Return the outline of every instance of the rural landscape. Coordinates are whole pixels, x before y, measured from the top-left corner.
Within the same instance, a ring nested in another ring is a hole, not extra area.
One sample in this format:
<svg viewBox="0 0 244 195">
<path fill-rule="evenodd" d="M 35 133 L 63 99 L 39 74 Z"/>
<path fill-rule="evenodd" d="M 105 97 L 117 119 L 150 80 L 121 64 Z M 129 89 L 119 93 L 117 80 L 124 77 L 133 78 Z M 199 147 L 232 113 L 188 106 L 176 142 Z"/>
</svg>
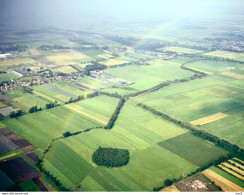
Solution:
<svg viewBox="0 0 244 195">
<path fill-rule="evenodd" d="M 66 0 L 61 3 L 56 0 L 49 4 L 47 0 L 33 3 L 29 0 L 11 1 L 1 0 L 3 6 L 0 10 L 0 185 L 0 191 L 49 192 L 105 192 L 109 191 L 124 192 L 244 192 L 244 186 L 244 17 L 243 13 L 244 5 L 240 0 L 234 0 L 235 6 L 228 0 L 212 5 L 205 4 L 193 5 L 193 1 L 187 0 L 184 6 L 177 0 L 169 2 L 152 0 L 153 4 L 143 2 L 136 12 L 136 4 L 118 2 L 93 0 L 94 6 L 85 0 L 80 1 L 72 0 L 72 5 Z M 204 5 L 209 14 L 196 12 L 194 17 L 188 13 Z M 140 12 L 154 8 L 145 15 Z M 33 10 L 26 9 L 27 5 L 32 6 Z M 221 5 L 223 10 L 214 10 Z M 86 12 L 80 11 L 83 5 Z"/>
</svg>

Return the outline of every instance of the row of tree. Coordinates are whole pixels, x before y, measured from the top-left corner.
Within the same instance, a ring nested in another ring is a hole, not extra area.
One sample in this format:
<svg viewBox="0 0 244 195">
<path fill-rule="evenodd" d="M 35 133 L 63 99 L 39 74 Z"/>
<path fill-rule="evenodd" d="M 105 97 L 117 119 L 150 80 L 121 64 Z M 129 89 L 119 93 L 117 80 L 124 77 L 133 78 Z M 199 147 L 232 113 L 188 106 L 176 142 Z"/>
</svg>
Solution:
<svg viewBox="0 0 244 195">
<path fill-rule="evenodd" d="M 64 186 L 63 185 L 59 180 L 48 171 L 44 168 L 43 164 L 43 160 L 40 160 L 40 158 L 37 162 L 37 164 L 36 164 L 38 168 L 39 168 L 41 172 L 43 172 L 47 178 L 51 180 L 60 190 L 61 191 L 70 191 L 70 189 L 69 189 Z"/>
<path fill-rule="evenodd" d="M 230 152 L 235 156 L 241 157 L 244 158 L 244 150 L 236 145 L 229 142 L 211 134 L 200 129 L 190 124 L 180 120 L 172 117 L 157 110 L 144 104 L 140 103 L 139 102 L 138 106 L 144 109 L 149 111 L 154 114 L 172 122 L 184 128 L 185 128 L 189 129 L 192 134 L 199 137 L 203 139 L 211 142 L 220 147 L 221 147 Z"/>
<path fill-rule="evenodd" d="M 37 112 L 42 110 L 42 108 L 40 106 L 38 109 L 37 104 L 36 106 L 32 106 L 29 110 L 29 113 Z"/>
<path fill-rule="evenodd" d="M 71 98 L 67 101 L 64 103 L 67 104 L 75 102 L 82 100 L 84 100 L 84 96 L 82 95 L 80 96 L 79 96 L 76 98 Z"/>
<path fill-rule="evenodd" d="M 55 107 L 60 106 L 60 103 L 59 105 L 57 101 L 53 102 L 55 103 L 50 102 L 52 103 L 48 103 L 45 105 L 46 109 L 54 108 Z"/>
<path fill-rule="evenodd" d="M 93 162 L 97 164 L 97 165 L 109 167 L 120 167 L 126 165 L 129 161 L 130 157 L 129 155 L 129 151 L 125 149 L 109 148 L 102 148 L 100 147 L 93 153 L 92 158 Z"/>
<path fill-rule="evenodd" d="M 123 106 L 125 102 L 125 99 L 123 98 L 121 98 L 114 112 L 110 118 L 109 122 L 108 123 L 104 128 L 107 129 L 112 129 L 112 126 L 113 128 L 115 122 L 117 119 L 121 109 Z"/>
<path fill-rule="evenodd" d="M 14 111 L 10 112 L 10 118 L 13 118 L 21 116 L 23 114 L 22 110 L 17 110 L 16 112 Z"/>
</svg>

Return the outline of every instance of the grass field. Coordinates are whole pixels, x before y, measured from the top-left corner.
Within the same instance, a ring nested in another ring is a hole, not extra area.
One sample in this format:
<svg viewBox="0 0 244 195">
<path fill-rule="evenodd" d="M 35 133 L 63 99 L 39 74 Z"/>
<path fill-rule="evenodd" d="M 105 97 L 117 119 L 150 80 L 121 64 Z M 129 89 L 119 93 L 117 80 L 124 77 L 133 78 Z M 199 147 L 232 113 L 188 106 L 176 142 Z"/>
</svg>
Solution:
<svg viewBox="0 0 244 195">
<path fill-rule="evenodd" d="M 191 120 L 191 124 L 196 125 L 202 125 L 213 122 L 214 121 L 224 118 L 230 116 L 228 115 L 220 112 L 218 113 L 205 117 L 192 121 Z"/>
<path fill-rule="evenodd" d="M 63 66 L 59 68 L 57 68 L 58 71 L 63 73 L 68 74 L 73 73 L 78 71 L 70 66 Z"/>
<path fill-rule="evenodd" d="M 32 54 L 30 55 L 36 56 L 40 56 L 41 54 L 37 49 L 33 48 L 34 49 L 29 49 L 29 52 Z"/>
<path fill-rule="evenodd" d="M 223 78 L 217 77 L 214 75 L 199 80 L 189 81 L 190 82 L 176 84 L 172 86 L 161 89 L 161 90 L 134 98 L 136 102 L 141 102 L 157 109 L 158 110 L 178 118 L 187 122 L 192 122 L 196 125 L 201 125 L 202 128 L 214 134 L 239 145 L 243 147 L 243 122 L 242 124 L 243 116 L 243 100 L 244 89 L 243 87 L 244 83 L 243 79 L 238 80 L 238 79 L 231 80 Z M 217 117 L 216 113 L 222 113 L 221 116 L 226 116 L 225 118 Z"/>
<path fill-rule="evenodd" d="M 128 165 L 120 168 L 108 169 L 110 168 L 99 167 L 92 171 L 88 178 L 90 181 L 90 177 L 94 180 L 107 191 L 148 191 L 152 190 L 155 186 L 161 186 L 165 179 L 170 179 L 178 177 L 182 174 L 188 172 L 193 171 L 196 167 L 184 160 L 170 152 L 158 146 L 154 146 L 142 151 L 130 151 L 130 161 Z M 92 191 L 93 188 L 87 184 L 86 177 L 81 183 L 86 191 Z"/>
<path fill-rule="evenodd" d="M 9 119 L 2 122 L 5 124 L 30 142 L 34 145 L 44 150 L 49 144 L 53 138 L 60 137 L 63 133 L 67 131 L 74 132 L 92 127 L 100 126 L 101 124 L 79 113 L 67 108 L 63 106 L 61 106 L 49 110 L 45 110 L 31 114 L 25 115 L 17 119 Z M 46 123 L 42 123 L 43 120 Z"/>
<path fill-rule="evenodd" d="M 206 124 L 202 126 L 203 129 L 215 135 L 223 138 L 229 141 L 237 144 L 242 147 L 244 147 L 243 135 L 243 131 L 244 125 L 242 121 L 243 121 L 244 115 L 244 107 L 241 107 L 241 108 L 231 111 L 235 113 L 229 113 L 231 114 L 230 116 L 211 123 Z"/>
<path fill-rule="evenodd" d="M 206 55 L 220 57 L 232 59 L 238 61 L 244 61 L 244 54 L 242 53 L 233 52 L 223 51 L 214 51 L 212 52 L 203 54 Z"/>
<path fill-rule="evenodd" d="M 121 64 L 128 63 L 128 61 L 122 60 L 119 58 L 117 59 L 109 59 L 105 61 L 100 62 L 100 64 L 102 64 L 108 66 L 120 65 Z"/>
<path fill-rule="evenodd" d="M 176 52 L 182 54 L 182 53 L 191 54 L 201 53 L 204 51 L 192 49 L 180 47 L 168 47 L 166 48 L 162 48 L 163 51 L 171 51 Z"/>
<path fill-rule="evenodd" d="M 158 60 L 150 61 L 150 65 L 145 66 L 133 65 L 115 68 L 106 70 L 105 73 L 110 74 L 113 76 L 133 82 L 136 84 L 130 85 L 130 87 L 135 88 L 141 90 L 145 89 L 150 88 L 162 82 L 169 80 L 171 80 L 189 77 L 193 75 L 191 72 L 181 69 L 179 65 L 174 64 L 163 61 Z"/>
<path fill-rule="evenodd" d="M 0 67 L 2 68 L 6 68 L 10 66 L 22 64 L 34 64 L 35 62 L 36 61 L 30 58 L 16 58 L 14 59 L 10 59 L 4 60 L 0 62 Z"/>
<path fill-rule="evenodd" d="M 14 74 L 10 73 L 1 73 L 0 76 L 0 83 L 4 81 L 11 81 L 9 80 L 14 79 L 18 78 L 18 76 Z"/>
<path fill-rule="evenodd" d="M 180 135 L 171 139 L 159 143 L 159 145 L 165 148 L 187 160 L 197 165 L 198 166 L 202 166 L 206 165 L 210 162 L 217 159 L 222 156 L 228 154 L 228 152 L 214 145 L 199 138 L 190 134 L 186 133 L 187 134 Z"/>
<path fill-rule="evenodd" d="M 77 64 L 81 64 L 76 61 L 73 60 L 88 61 L 94 60 L 92 58 L 82 53 L 72 50 L 56 50 L 54 51 L 55 55 L 53 56 L 48 56 L 45 58 L 49 61 L 54 63 L 58 65 L 62 65 Z"/>
<path fill-rule="evenodd" d="M 41 191 L 40 190 L 33 181 L 32 179 L 30 180 L 28 180 L 17 185 L 24 191 L 35 192 Z"/>
<path fill-rule="evenodd" d="M 224 61 L 205 60 L 198 60 L 200 61 L 195 61 L 187 63 L 186 66 L 189 67 L 205 71 L 212 73 L 219 73 L 227 71 L 227 70 L 236 73 L 234 72 L 238 73 L 239 71 L 243 71 L 244 74 L 244 69 L 242 64 L 240 63 Z M 232 69 L 229 69 L 230 68 Z"/>
</svg>

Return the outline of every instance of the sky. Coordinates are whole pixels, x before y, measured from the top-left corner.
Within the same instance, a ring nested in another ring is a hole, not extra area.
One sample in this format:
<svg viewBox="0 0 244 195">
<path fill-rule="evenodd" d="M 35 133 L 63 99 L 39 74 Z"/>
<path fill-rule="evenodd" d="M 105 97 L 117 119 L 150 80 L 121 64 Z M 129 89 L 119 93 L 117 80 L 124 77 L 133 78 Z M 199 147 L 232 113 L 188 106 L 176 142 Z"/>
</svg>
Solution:
<svg viewBox="0 0 244 195">
<path fill-rule="evenodd" d="M 111 19 L 128 22 L 137 21 L 146 21 L 161 20 L 165 18 L 189 17 L 205 17 L 210 15 L 213 13 L 229 13 L 244 12 L 244 0 L 0 0 L 0 20 L 16 19 L 25 18 L 41 20 L 43 18 L 61 22 L 63 18 L 69 18 L 71 22 L 85 22 L 86 19 L 93 18 L 103 18 L 105 22 L 107 19 Z"/>
<path fill-rule="evenodd" d="M 172 14 L 181 14 L 185 12 L 191 12 L 198 11 L 196 12 L 217 11 L 227 11 L 234 10 L 238 9 L 244 11 L 244 0 L 0 0 L 0 8 L 1 16 L 9 17 L 14 16 L 18 17 L 25 16 L 31 17 L 32 16 L 57 16 L 78 15 L 89 14 L 97 16 L 113 16 L 118 17 L 135 16 L 148 17 L 156 15 Z"/>
</svg>

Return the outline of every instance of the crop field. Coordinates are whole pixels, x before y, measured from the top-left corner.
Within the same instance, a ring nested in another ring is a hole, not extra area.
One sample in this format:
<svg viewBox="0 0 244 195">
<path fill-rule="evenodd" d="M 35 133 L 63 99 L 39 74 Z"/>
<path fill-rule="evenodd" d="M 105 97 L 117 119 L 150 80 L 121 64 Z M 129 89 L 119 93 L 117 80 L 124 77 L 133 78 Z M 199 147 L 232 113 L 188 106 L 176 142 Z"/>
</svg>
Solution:
<svg viewBox="0 0 244 195">
<path fill-rule="evenodd" d="M 48 84 L 43 84 L 42 86 L 46 88 L 51 90 L 52 91 L 56 92 L 62 95 L 72 98 L 77 98 L 77 96 L 73 94 L 63 90 L 52 85 Z"/>
<path fill-rule="evenodd" d="M 186 66 L 189 67 L 204 71 L 211 73 L 219 73 L 223 72 L 230 71 L 229 74 L 234 73 L 239 73 L 239 71 L 242 71 L 244 74 L 244 69 L 242 64 L 241 63 L 233 62 L 223 61 L 205 60 L 198 60 L 200 61 L 195 61 L 187 63 Z"/>
<path fill-rule="evenodd" d="M 76 64 L 80 64 L 73 60 L 88 61 L 94 60 L 92 58 L 82 53 L 72 50 L 56 50 L 54 51 L 55 55 L 53 56 L 48 56 L 45 58 L 49 61 L 54 63 L 58 65 L 63 65 Z"/>
<path fill-rule="evenodd" d="M 206 170 L 202 172 L 205 176 L 207 176 L 211 181 L 215 182 L 215 184 L 221 187 L 223 191 L 228 192 L 239 191 L 243 191 L 244 189 L 228 180 L 223 177 L 215 172 L 209 169 Z"/>
<path fill-rule="evenodd" d="M 41 190 L 36 186 L 36 185 L 32 179 L 30 180 L 28 180 L 19 184 L 18 186 L 24 191 L 37 192 Z"/>
<path fill-rule="evenodd" d="M 75 72 L 76 72 L 78 71 L 70 66 L 63 66 L 59 68 L 57 68 L 58 71 L 63 73 L 68 74 Z"/>
<path fill-rule="evenodd" d="M 201 125 L 202 128 L 214 134 L 239 145 L 243 146 L 244 142 L 242 141 L 244 137 L 241 129 L 243 129 L 243 95 L 244 91 L 243 84 L 244 84 L 242 79 L 228 80 L 216 78 L 215 76 L 209 76 L 209 77 L 184 83 L 179 83 L 169 87 L 164 88 L 155 92 L 140 96 L 135 99 L 135 101 L 143 103 L 153 107 L 158 110 L 185 121 L 195 123 L 195 125 Z"/>
<path fill-rule="evenodd" d="M 243 53 L 239 53 L 226 51 L 214 51 L 212 52 L 203 54 L 206 55 L 220 57 L 232 59 L 238 61 L 244 61 L 244 55 Z"/>
<path fill-rule="evenodd" d="M 203 166 L 214 160 L 216 160 L 220 157 L 227 154 L 228 152 L 216 146 L 197 137 L 187 133 L 186 134 L 180 135 L 171 139 L 159 143 L 159 145 L 163 147 L 189 161 L 197 165 L 198 166 Z"/>
<path fill-rule="evenodd" d="M 231 77 L 238 79 L 243 79 L 244 77 L 244 75 L 239 74 L 230 72 L 224 72 L 220 73 L 220 74 Z"/>
<path fill-rule="evenodd" d="M 203 53 L 203 51 L 199 50 L 192 49 L 180 47 L 169 47 L 167 48 L 162 48 L 162 50 L 169 51 L 171 51 L 179 53 L 194 54 L 199 53 Z"/>
<path fill-rule="evenodd" d="M 16 183 L 24 182 L 25 181 L 31 179 L 40 175 L 40 173 L 34 168 L 26 162 L 23 158 L 19 157 L 6 161 L 0 163 L 0 167 L 3 171 L 4 169 L 4 173 L 9 176 L 10 179 Z"/>
<path fill-rule="evenodd" d="M 77 86 L 71 82 L 56 82 L 54 83 L 50 83 L 48 84 L 57 88 L 59 88 L 67 92 L 76 96 L 79 96 L 83 94 L 83 91 L 79 90 Z"/>
<path fill-rule="evenodd" d="M 18 146 L 7 138 L 5 136 L 1 135 L 0 138 L 0 154 L 14 150 L 18 148 Z"/>
<path fill-rule="evenodd" d="M 65 105 L 65 107 L 71 110 L 79 113 L 87 117 L 106 125 L 110 118 L 117 105 L 119 100 L 116 98 L 114 98 L 106 96 L 99 96 L 97 97 L 84 100 L 86 101 L 81 101 L 74 104 L 71 104 Z"/>
<path fill-rule="evenodd" d="M 232 175 L 225 171 L 224 171 L 221 169 L 215 166 L 212 166 L 208 169 L 214 172 L 228 180 L 243 188 L 244 188 L 244 182 L 240 179 Z"/>
<path fill-rule="evenodd" d="M 0 83 L 6 81 L 11 81 L 9 80 L 14 79 L 18 78 L 18 76 L 14 74 L 10 73 L 0 73 Z"/>
<path fill-rule="evenodd" d="M 230 116 L 228 115 L 220 112 L 206 117 L 205 117 L 192 121 L 191 120 L 191 124 L 198 125 L 203 125 L 217 120 Z"/>
<path fill-rule="evenodd" d="M 89 191 L 97 190 L 100 191 L 129 191 L 134 190 L 139 191 L 152 190 L 153 187 L 160 186 L 165 179 L 171 178 L 171 179 L 179 177 L 182 173 L 188 173 L 196 169 L 196 166 L 173 153 L 154 144 L 159 142 L 184 133 L 188 131 L 164 120 L 157 118 L 149 112 L 130 104 L 126 104 L 121 111 L 118 120 L 112 130 L 95 129 L 55 142 L 50 151 L 46 156 L 44 162 L 44 167 L 64 183 L 65 186 L 72 188 L 80 182 L 84 190 Z M 110 169 L 112 168 L 98 167 L 92 161 L 92 153 L 99 147 L 110 147 L 130 150 L 130 161 L 125 167 Z M 99 96 L 95 98 L 91 98 L 91 103 L 87 100 L 79 102 L 76 106 L 81 105 L 92 110 L 92 106 L 100 105 L 101 113 L 107 113 L 104 111 L 110 107 L 105 104 L 117 103 L 117 99 L 103 96 Z M 73 166 L 74 158 L 84 166 Z M 150 123 L 156 123 L 157 127 L 151 128 Z M 96 113 L 99 113 L 99 109 L 97 109 Z M 63 157 L 68 155 L 70 158 Z M 172 165 L 169 168 L 168 164 Z"/>
<path fill-rule="evenodd" d="M 34 56 L 38 56 L 42 55 L 37 49 L 33 48 L 34 49 L 29 49 L 29 52 L 32 53 L 30 54 Z"/>
<path fill-rule="evenodd" d="M 191 72 L 181 69 L 179 65 L 174 64 L 163 61 L 158 60 L 150 61 L 150 65 L 141 66 L 137 65 L 133 65 L 115 68 L 106 70 L 105 73 L 112 75 L 112 76 L 127 80 L 136 83 L 129 86 L 135 88 L 141 90 L 153 87 L 154 86 L 159 84 L 168 80 L 180 79 L 189 77 L 194 75 Z"/>
<path fill-rule="evenodd" d="M 16 58 L 14 59 L 9 59 L 1 61 L 0 62 L 0 67 L 4 69 L 5 68 L 16 65 L 23 64 L 34 64 L 35 62 L 36 61 L 30 58 Z"/>
<path fill-rule="evenodd" d="M 43 86 L 35 86 L 33 87 L 34 91 L 34 94 L 42 99 L 47 100 L 49 102 L 55 102 L 56 99 L 59 102 L 63 103 L 69 100 L 71 98 L 69 97 L 64 95 L 47 88 L 46 88 Z"/>
<path fill-rule="evenodd" d="M 153 146 L 146 150 L 140 151 L 131 151 L 130 156 L 131 160 L 128 165 L 117 169 L 112 169 L 101 167 L 96 168 L 89 176 L 97 182 L 101 186 L 107 191 L 131 191 L 133 188 L 133 191 L 145 191 L 151 190 L 155 186 L 160 186 L 165 179 L 179 177 L 183 173 L 192 171 L 196 168 L 191 164 L 170 152 L 162 148 L 157 146 Z M 92 191 L 91 185 L 85 185 L 87 177 L 80 184 L 88 191 Z M 172 166 L 167 166 L 170 164 Z"/>
<path fill-rule="evenodd" d="M 37 105 L 39 107 L 45 108 L 45 104 L 49 103 L 50 101 L 39 96 L 35 94 L 23 93 L 22 94 L 22 95 L 18 97 L 11 99 L 14 101 L 13 106 L 24 111 L 28 112 L 30 108 L 31 107 Z"/>
<path fill-rule="evenodd" d="M 242 106 L 241 108 L 234 110 L 233 109 L 234 113 L 229 113 L 232 114 L 228 117 L 215 121 L 211 123 L 206 124 L 200 127 L 207 131 L 215 135 L 223 138 L 243 147 L 244 145 L 243 137 L 243 133 L 242 131 L 244 127 L 243 122 L 242 123 L 244 116 L 244 109 Z"/>
<path fill-rule="evenodd" d="M 107 66 L 121 65 L 120 64 L 128 63 L 128 61 L 122 60 L 120 58 L 116 59 L 110 59 L 99 63 Z"/>
<path fill-rule="evenodd" d="M 92 127 L 100 126 L 99 123 L 79 113 L 67 108 L 63 106 L 61 106 L 49 110 L 45 110 L 31 114 L 22 116 L 18 120 L 14 119 L 5 120 L 4 123 L 5 124 L 31 143 L 40 148 L 44 150 L 49 144 L 53 138 L 60 137 L 63 133 L 67 131 L 74 132 Z M 45 120 L 45 124 L 41 123 Z M 62 120 L 65 118 L 67 120 Z"/>
</svg>

